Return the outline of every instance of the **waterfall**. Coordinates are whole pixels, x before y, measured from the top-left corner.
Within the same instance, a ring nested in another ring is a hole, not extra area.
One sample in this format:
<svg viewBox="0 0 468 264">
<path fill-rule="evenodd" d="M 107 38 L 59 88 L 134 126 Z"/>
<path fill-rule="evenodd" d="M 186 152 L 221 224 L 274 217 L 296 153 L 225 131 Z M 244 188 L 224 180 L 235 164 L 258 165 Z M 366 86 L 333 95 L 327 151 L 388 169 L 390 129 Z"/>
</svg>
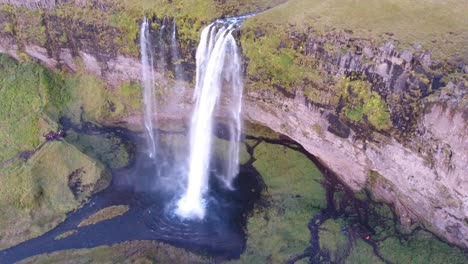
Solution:
<svg viewBox="0 0 468 264">
<path fill-rule="evenodd" d="M 180 58 L 177 46 L 177 35 L 176 20 L 174 17 L 173 24 L 171 40 L 171 51 L 172 59 L 174 66 L 174 74 L 175 80 L 180 80 L 184 79 L 183 76 L 182 69 L 180 63 Z"/>
<path fill-rule="evenodd" d="M 166 18 L 162 18 L 162 21 L 159 32 L 159 62 L 161 69 L 162 73 L 163 72 L 166 70 L 167 62 L 166 44 L 165 40 L 166 30 Z"/>
<path fill-rule="evenodd" d="M 141 59 L 142 69 L 142 81 L 144 92 L 143 90 L 144 112 L 144 123 L 148 140 L 149 156 L 151 158 L 155 158 L 157 149 L 157 135 L 154 130 L 155 124 L 154 125 L 153 120 L 155 113 L 154 108 L 155 110 L 154 77 L 153 54 L 152 49 L 151 40 L 149 32 L 149 20 L 145 17 L 140 30 Z"/>
<path fill-rule="evenodd" d="M 242 80 L 240 56 L 237 44 L 232 34 L 237 24 L 224 21 L 217 21 L 206 27 L 202 31 L 199 45 L 196 52 L 196 85 L 194 93 L 195 108 L 192 116 L 190 130 L 190 143 L 188 183 L 185 193 L 178 202 L 177 214 L 186 218 L 195 218 L 202 219 L 205 214 L 205 197 L 208 187 L 213 131 L 213 114 L 216 106 L 220 105 L 220 97 L 222 90 L 229 97 L 223 105 L 229 110 L 228 116 L 231 120 L 229 125 L 230 135 L 230 144 L 225 172 L 222 178 L 226 187 L 232 189 L 232 182 L 238 173 L 239 151 L 241 128 L 241 101 L 243 86 Z"/>
</svg>

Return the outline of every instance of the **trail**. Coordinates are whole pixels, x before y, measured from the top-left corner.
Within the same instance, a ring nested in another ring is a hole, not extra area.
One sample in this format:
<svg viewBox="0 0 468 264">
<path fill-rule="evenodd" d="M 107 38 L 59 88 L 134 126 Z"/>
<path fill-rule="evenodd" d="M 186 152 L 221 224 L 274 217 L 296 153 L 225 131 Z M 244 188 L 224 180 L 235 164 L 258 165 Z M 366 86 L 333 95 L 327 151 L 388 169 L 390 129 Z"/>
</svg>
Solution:
<svg viewBox="0 0 468 264">
<path fill-rule="evenodd" d="M 9 164 L 18 158 L 26 159 L 26 160 L 28 159 L 45 145 L 48 141 L 43 141 L 39 146 L 32 150 L 29 150 L 18 153 L 18 154 L 11 158 L 0 162 L 0 168 L 5 166 Z"/>
</svg>

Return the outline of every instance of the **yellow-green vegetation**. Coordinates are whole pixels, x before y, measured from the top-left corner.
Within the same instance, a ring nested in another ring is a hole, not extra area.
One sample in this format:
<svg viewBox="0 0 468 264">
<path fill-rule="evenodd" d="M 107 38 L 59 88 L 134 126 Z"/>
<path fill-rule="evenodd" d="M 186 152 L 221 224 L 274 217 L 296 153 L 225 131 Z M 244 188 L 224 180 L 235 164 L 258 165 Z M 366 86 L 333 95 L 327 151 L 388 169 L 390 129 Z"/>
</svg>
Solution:
<svg viewBox="0 0 468 264">
<path fill-rule="evenodd" d="M 390 129 L 392 125 L 389 109 L 387 104 L 380 96 L 377 92 L 371 90 L 371 84 L 365 81 L 357 80 L 352 81 L 347 78 L 341 80 L 338 84 L 341 98 L 344 104 L 341 114 L 341 116 L 346 118 L 356 123 L 368 122 L 371 125 L 378 130 L 386 130 Z"/>
<path fill-rule="evenodd" d="M 93 193 L 106 187 L 110 180 L 110 175 L 105 170 L 102 164 L 93 160 L 68 143 L 54 141 L 47 143 L 34 154 L 30 159 L 25 162 L 19 160 L 0 168 L 0 248 L 5 248 L 39 235 L 51 229 L 65 219 L 67 213 L 79 207 Z"/>
<path fill-rule="evenodd" d="M 41 117 L 41 112 L 50 100 L 54 100 L 58 102 L 58 97 L 64 101 L 68 99 L 65 95 L 59 94 L 57 89 L 61 89 L 55 84 L 59 81 L 54 74 L 34 62 L 21 63 L 19 64 L 11 58 L 4 55 L 0 55 L 0 144 L 0 161 L 10 158 L 22 151 L 32 150 L 38 145 L 42 137 L 39 125 Z"/>
<path fill-rule="evenodd" d="M 294 42 L 288 36 L 288 32 L 284 30 L 282 31 L 275 31 L 278 29 L 266 24 L 260 26 L 252 22 L 246 23 L 242 31 L 241 41 L 243 52 L 248 59 L 248 63 L 247 72 L 251 79 L 256 80 L 262 80 L 262 83 L 251 82 L 249 87 L 254 89 L 280 87 L 289 92 L 293 92 L 293 90 L 304 83 L 305 79 L 309 77 L 313 71 L 300 54 L 294 47 Z"/>
<path fill-rule="evenodd" d="M 5 18 L 0 24 L 0 31 L 15 36 L 19 43 L 31 43 L 43 46 L 47 41 L 48 47 L 53 53 L 59 52 L 59 48 L 69 48 L 71 42 L 96 52 L 110 54 L 120 53 L 137 57 L 139 53 L 137 37 L 139 33 L 139 24 L 144 16 L 161 19 L 165 17 L 176 18 L 179 33 L 183 48 L 194 44 L 189 42 L 198 40 L 201 27 L 216 18 L 224 16 L 228 16 L 266 9 L 285 1 L 281 0 L 270 1 L 266 0 L 219 1 L 211 0 L 176 0 L 172 1 L 162 0 L 147 1 L 141 0 L 99 0 L 76 4 L 72 2 L 58 4 L 52 9 L 38 9 L 30 10 L 26 8 L 7 5 L 0 6 L 0 13 Z M 155 29 L 160 28 L 157 21 L 151 26 Z M 183 50 L 186 55 L 190 54 L 188 50 Z"/>
<path fill-rule="evenodd" d="M 59 235 L 54 238 L 56 240 L 60 240 L 68 237 L 76 233 L 78 231 L 76 230 L 71 230 L 67 231 Z"/>
<path fill-rule="evenodd" d="M 302 253 L 309 246 L 310 234 L 307 223 L 312 219 L 313 215 L 326 206 L 325 191 L 321 184 L 323 176 L 311 161 L 305 155 L 292 149 L 279 145 L 261 143 L 254 149 L 254 156 L 256 160 L 253 165 L 261 175 L 267 188 L 261 195 L 265 206 L 258 204 L 249 218 L 247 225 L 247 247 L 239 260 L 231 261 L 235 263 L 285 263 L 290 258 Z"/>
<path fill-rule="evenodd" d="M 393 263 L 427 263 L 430 259 L 430 263 L 439 264 L 447 263 L 460 264 L 467 263 L 468 259 L 468 256 L 459 249 L 451 246 L 437 239 L 431 234 L 425 231 L 421 230 L 408 239 L 393 237 L 389 238 L 382 242 L 380 242 L 378 247 L 381 255 Z"/>
<path fill-rule="evenodd" d="M 67 91 L 73 99 L 64 105 L 63 110 L 58 114 L 62 115 L 66 115 L 72 119 L 76 123 L 78 123 L 82 117 L 87 121 L 92 121 L 97 122 L 102 121 L 105 116 L 111 115 L 109 105 L 109 100 L 110 92 L 106 90 L 104 82 L 100 80 L 96 77 L 82 72 L 75 74 L 64 74 L 64 85 L 63 89 Z M 53 115 L 53 110 L 50 114 Z"/>
<path fill-rule="evenodd" d="M 140 110 L 141 98 L 139 86 L 133 83 L 124 83 L 119 89 L 111 90 L 107 89 L 105 83 L 97 78 L 84 72 L 81 68 L 76 74 L 53 72 L 33 61 L 20 63 L 11 58 L 4 55 L 0 55 L 0 110 L 0 146 L 2 150 L 0 154 L 0 161 L 8 159 L 23 151 L 32 151 L 43 139 L 42 134 L 56 128 L 56 123 L 60 116 L 67 116 L 75 123 L 79 123 L 83 117 L 87 121 L 100 123 L 117 119 L 129 114 Z"/>
<path fill-rule="evenodd" d="M 467 64 L 468 60 L 468 52 L 465 47 L 468 36 L 468 21 L 466 17 L 468 6 L 464 0 L 446 0 L 442 1 L 430 0 L 416 2 L 409 0 L 384 0 L 378 1 L 372 0 L 350 1 L 331 0 L 327 1 L 315 0 L 290 0 L 285 3 L 251 18 L 248 24 L 260 26 L 270 25 L 275 31 L 268 30 L 269 34 L 283 34 L 291 26 L 295 27 L 299 32 L 306 32 L 309 28 L 321 35 L 332 31 L 344 33 L 354 38 L 370 39 L 381 45 L 383 41 L 394 40 L 405 48 L 412 44 L 421 44 L 423 48 L 431 50 L 434 56 L 443 59 L 462 58 Z"/>
<path fill-rule="evenodd" d="M 134 263 L 189 263 L 193 264 L 200 263 L 210 263 L 209 259 L 195 255 L 184 250 L 163 243 L 152 241 L 129 241 L 110 246 L 101 246 L 89 249 L 77 249 L 60 251 L 49 254 L 40 255 L 31 257 L 17 263 L 26 264 L 31 263 L 38 264 L 61 263 L 123 263 L 127 264 Z"/>
<path fill-rule="evenodd" d="M 62 72 L 54 74 L 60 78 L 60 83 L 50 84 L 52 97 L 49 104 L 46 108 L 47 114 L 57 120 L 60 116 L 66 116 L 70 118 L 74 124 L 83 121 L 87 121 L 97 123 L 104 123 L 119 119 L 131 113 L 140 111 L 142 100 L 140 85 L 129 82 L 124 82 L 118 89 L 109 89 L 104 81 L 93 75 L 91 75 L 84 70 L 84 67 L 80 61 L 76 60 L 78 67 L 77 73 L 70 73 Z"/>
<path fill-rule="evenodd" d="M 343 219 L 338 219 L 334 220 L 328 220 L 320 225 L 319 238 L 320 250 L 328 252 L 331 261 L 335 263 L 342 263 L 345 258 L 347 253 L 346 251 L 349 246 L 350 242 L 348 238 L 341 230 L 344 223 Z"/>
<path fill-rule="evenodd" d="M 114 205 L 100 210 L 79 223 L 78 227 L 81 227 L 98 223 L 105 220 L 111 219 L 124 214 L 129 210 L 129 206 L 127 205 Z"/>
<path fill-rule="evenodd" d="M 123 104 L 124 106 L 130 108 L 125 112 L 137 112 L 141 111 L 142 107 L 143 98 L 142 97 L 142 89 L 141 84 L 133 82 L 123 82 L 118 90 L 118 94 L 117 95 L 120 100 Z"/>
</svg>

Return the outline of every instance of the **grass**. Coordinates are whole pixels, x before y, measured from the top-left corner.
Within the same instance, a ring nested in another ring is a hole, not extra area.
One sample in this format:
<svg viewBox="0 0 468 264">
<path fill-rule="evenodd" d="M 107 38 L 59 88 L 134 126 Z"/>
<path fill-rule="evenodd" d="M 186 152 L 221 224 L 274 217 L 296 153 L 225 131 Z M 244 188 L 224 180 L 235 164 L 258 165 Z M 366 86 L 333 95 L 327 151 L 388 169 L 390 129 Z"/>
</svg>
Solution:
<svg viewBox="0 0 468 264">
<path fill-rule="evenodd" d="M 253 165 L 261 175 L 267 187 L 262 196 L 267 207 L 257 205 L 252 215 L 248 218 L 247 231 L 247 248 L 238 260 L 233 261 L 230 263 L 284 263 L 290 258 L 303 252 L 309 243 L 310 235 L 307 225 L 310 220 L 319 209 L 325 207 L 325 192 L 320 183 L 323 179 L 322 175 L 312 162 L 302 154 L 284 146 L 261 143 L 255 148 L 254 155 L 256 160 Z"/>
<path fill-rule="evenodd" d="M 22 7 L 15 7 L 8 5 L 1 6 L 0 10 L 5 18 L 0 24 L 0 31 L 12 35 L 21 43 L 29 43 L 43 46 L 47 43 L 48 48 L 53 52 L 58 52 L 61 47 L 69 47 L 71 42 L 75 46 L 108 54 L 113 54 L 117 52 L 135 57 L 139 57 L 139 47 L 137 39 L 139 32 L 139 23 L 144 16 L 161 18 L 166 17 L 171 18 L 175 17 L 179 30 L 180 38 L 186 47 L 193 45 L 192 41 L 197 41 L 199 37 L 199 32 L 202 27 L 218 17 L 236 15 L 265 9 L 285 1 L 281 0 L 270 1 L 260 0 L 226 1 L 221 2 L 212 0 L 176 0 L 172 1 L 160 0 L 149 1 L 139 0 L 134 1 L 126 0 L 122 1 L 114 0 L 99 0 L 94 2 L 77 5 L 73 3 L 62 3 L 57 5 L 52 9 L 36 9 L 32 10 Z"/>
<path fill-rule="evenodd" d="M 417 231 L 416 235 L 412 236 L 407 240 L 394 237 L 387 239 L 379 244 L 379 250 L 385 258 L 394 263 L 412 263 L 416 264 L 421 263 L 427 263 L 429 259 L 431 263 L 437 264 L 448 263 L 459 264 L 466 263 L 468 257 L 459 249 L 451 246 L 437 239 L 430 233 L 420 230 L 422 231 Z"/>
<path fill-rule="evenodd" d="M 27 161 L 17 161 L 0 169 L 0 248 L 4 248 L 39 235 L 51 229 L 65 219 L 67 213 L 79 207 L 92 193 L 106 186 L 109 180 L 103 165 L 83 154 L 71 145 L 64 142 L 49 142 Z M 80 183 L 75 194 L 69 187 L 69 180 L 72 174 L 77 174 Z"/>
<path fill-rule="evenodd" d="M 442 59 L 447 58 L 462 58 L 467 64 L 468 60 L 468 53 L 464 47 L 465 41 L 468 37 L 468 21 L 466 17 L 468 6 L 464 0 L 446 0 L 442 1 L 430 0 L 424 0 L 417 3 L 410 0 L 376 0 L 346 1 L 332 0 L 328 1 L 312 0 L 290 0 L 285 3 L 251 18 L 249 24 L 261 27 L 265 25 L 273 25 L 277 28 L 287 29 L 291 25 L 303 33 L 309 29 L 321 34 L 332 31 L 344 33 L 353 38 L 369 39 L 378 42 L 382 42 L 388 40 L 393 41 L 403 47 L 408 47 L 412 44 L 421 44 L 423 48 L 431 50 L 434 56 Z"/>
<path fill-rule="evenodd" d="M 268 25 L 261 27 L 260 31 L 267 32 L 267 34 L 259 37 L 256 33 L 257 25 L 247 24 L 243 30 L 241 36 L 241 43 L 244 55 L 248 58 L 248 63 L 247 72 L 250 79 L 257 80 L 263 80 L 260 84 L 254 81 L 250 82 L 249 87 L 255 89 L 261 89 L 267 87 L 281 87 L 290 92 L 295 88 L 303 84 L 305 78 L 310 70 L 301 61 L 302 56 L 294 48 L 292 42 L 288 40 L 287 32 L 283 31 L 278 33 L 268 34 L 272 27 Z"/>
<path fill-rule="evenodd" d="M 31 257 L 18 263 L 26 264 L 31 263 L 39 264 L 58 263 L 123 263 L 127 264 L 134 263 L 194 263 L 209 263 L 209 259 L 204 258 L 161 242 L 151 241 L 129 241 L 110 246 L 101 246 L 93 248 L 65 250 Z"/>
<path fill-rule="evenodd" d="M 53 74 L 35 62 L 18 63 L 9 57 L 0 54 L 0 106 L 0 128 L 0 146 L 2 150 L 0 153 L 0 160 L 4 160 L 26 150 L 32 150 L 38 145 L 42 136 L 40 135 L 39 126 L 40 113 L 50 98 L 55 96 L 52 86 L 54 86 L 54 78 Z"/>
<path fill-rule="evenodd" d="M 319 238 L 320 249 L 323 251 L 325 250 L 329 253 L 330 259 L 333 263 L 341 263 L 345 259 L 346 253 L 346 249 L 349 245 L 349 241 L 347 236 L 341 231 L 341 227 L 342 227 L 344 223 L 343 219 L 338 219 L 334 220 L 328 220 L 320 225 Z"/>
<path fill-rule="evenodd" d="M 124 214 L 129 210 L 129 206 L 125 205 L 114 205 L 116 206 L 111 206 L 100 210 L 86 219 L 82 221 L 78 224 L 78 227 L 81 227 L 89 225 L 93 225 L 102 221 L 114 218 Z"/>
<path fill-rule="evenodd" d="M 353 247 L 353 248 L 350 254 L 346 259 L 344 263 L 349 264 L 357 263 L 364 264 L 381 264 L 385 263 L 383 262 L 375 255 L 371 246 L 363 241 L 364 240 L 359 239 Z"/>
</svg>

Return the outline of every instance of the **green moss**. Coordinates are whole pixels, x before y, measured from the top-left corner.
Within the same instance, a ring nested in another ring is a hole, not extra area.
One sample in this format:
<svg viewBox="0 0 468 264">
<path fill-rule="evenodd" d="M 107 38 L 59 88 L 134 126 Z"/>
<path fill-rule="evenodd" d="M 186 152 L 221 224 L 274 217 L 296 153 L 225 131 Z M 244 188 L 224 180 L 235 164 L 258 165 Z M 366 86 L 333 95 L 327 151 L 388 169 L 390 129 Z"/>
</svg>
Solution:
<svg viewBox="0 0 468 264">
<path fill-rule="evenodd" d="M 2 150 L 0 153 L 0 161 L 11 157 L 22 151 L 31 150 L 37 146 L 41 137 L 38 124 L 40 113 L 47 103 L 52 102 L 57 99 L 55 91 L 57 84 L 56 76 L 52 73 L 34 62 L 18 63 L 12 59 L 4 55 L 0 55 L 0 106 L 1 104 L 0 113 L 0 145 Z"/>
<path fill-rule="evenodd" d="M 389 109 L 387 104 L 380 96 L 377 92 L 371 90 L 371 84 L 365 81 L 358 80 L 352 81 L 346 78 L 341 80 L 338 84 L 338 88 L 344 106 L 342 110 L 341 115 L 345 117 L 351 121 L 359 124 L 366 121 L 363 118 L 366 117 L 366 120 L 371 126 L 378 130 L 389 130 L 392 126 Z"/>
<path fill-rule="evenodd" d="M 341 218 L 336 220 L 328 220 L 320 225 L 319 237 L 320 249 L 324 251 L 328 252 L 331 261 L 339 263 L 343 261 L 346 256 L 348 247 L 350 247 L 350 242 L 348 238 L 341 230 L 341 229 L 345 222 Z"/>
<path fill-rule="evenodd" d="M 115 109 L 116 106 L 124 107 L 115 91 L 106 90 L 106 85 L 103 80 L 101 80 L 94 76 L 88 74 L 82 70 L 80 70 L 75 74 L 70 74 L 66 73 L 62 74 L 63 82 L 63 86 L 60 88 L 66 96 L 70 96 L 74 100 L 66 100 L 65 103 L 60 103 L 63 110 L 59 111 L 55 108 L 47 108 L 49 114 L 55 118 L 64 115 L 70 118 L 77 124 L 82 118 L 86 121 L 95 122 L 99 123 L 105 120 L 123 116 L 126 112 L 121 109 Z M 52 101 L 56 102 L 57 100 Z"/>
<path fill-rule="evenodd" d="M 126 82 L 122 83 L 119 89 L 119 94 L 124 102 L 125 100 L 125 105 L 131 108 L 130 110 L 133 111 L 141 111 L 143 105 L 142 100 L 142 89 L 141 84 L 133 82 Z"/>
<path fill-rule="evenodd" d="M 408 240 L 400 239 L 394 237 L 387 239 L 379 244 L 379 250 L 383 257 L 394 263 L 427 263 L 428 259 L 432 263 L 436 264 L 439 263 L 455 263 L 459 264 L 466 263 L 468 257 L 459 249 L 451 246 L 436 239 L 429 233 L 425 231 L 417 231 L 416 236 L 411 236 Z"/>
<path fill-rule="evenodd" d="M 47 40 L 46 35 L 46 30 L 44 26 L 42 26 L 42 12 L 38 9 L 19 8 L 14 14 L 15 19 L 16 21 L 14 30 L 19 41 L 27 43 L 30 43 L 42 46 L 46 44 Z"/>
<path fill-rule="evenodd" d="M 345 114 L 348 119 L 355 122 L 361 122 L 363 118 L 363 106 L 357 106 L 351 109 L 346 109 Z"/>
<path fill-rule="evenodd" d="M 300 153 L 284 146 L 261 143 L 254 150 L 255 161 L 253 165 L 261 175 L 267 187 L 262 196 L 268 207 L 257 205 L 252 216 L 248 219 L 247 230 L 248 237 L 246 250 L 239 260 L 231 261 L 235 263 L 284 263 L 290 258 L 303 252 L 309 243 L 310 233 L 307 227 L 308 222 L 319 209 L 326 206 L 324 190 L 320 183 L 323 179 L 323 175 L 307 157 Z"/>
<path fill-rule="evenodd" d="M 263 27 L 247 22 L 243 29 L 241 37 L 241 41 L 243 52 L 248 59 L 247 73 L 251 81 L 250 86 L 254 88 L 269 89 L 276 87 L 281 87 L 290 92 L 302 84 L 307 73 L 312 71 L 300 63 L 302 56 L 292 45 L 293 43 L 288 40 L 287 32 L 281 31 L 277 31 L 269 26 Z M 258 31 L 267 31 L 275 33 L 264 35 L 259 35 L 255 33 Z M 254 80 L 262 80 L 259 82 Z"/>
<path fill-rule="evenodd" d="M 0 167 L 0 248 L 4 248 L 39 235 L 53 228 L 65 218 L 67 213 L 79 207 L 92 193 L 105 187 L 109 181 L 109 176 L 105 171 L 103 165 L 89 158 L 71 145 L 64 142 L 48 142 L 26 162 L 17 161 L 4 167 Z M 71 190 L 70 183 L 75 189 Z"/>
<path fill-rule="evenodd" d="M 350 254 L 346 259 L 344 263 L 349 264 L 359 263 L 362 264 L 381 264 L 385 263 L 383 262 L 374 254 L 373 249 L 370 245 L 359 239 L 353 247 L 353 248 Z"/>
<path fill-rule="evenodd" d="M 255 137 L 277 139 L 279 139 L 280 135 L 280 134 L 276 132 L 265 126 L 249 122 L 246 121 L 244 124 L 244 133 Z"/>
</svg>

